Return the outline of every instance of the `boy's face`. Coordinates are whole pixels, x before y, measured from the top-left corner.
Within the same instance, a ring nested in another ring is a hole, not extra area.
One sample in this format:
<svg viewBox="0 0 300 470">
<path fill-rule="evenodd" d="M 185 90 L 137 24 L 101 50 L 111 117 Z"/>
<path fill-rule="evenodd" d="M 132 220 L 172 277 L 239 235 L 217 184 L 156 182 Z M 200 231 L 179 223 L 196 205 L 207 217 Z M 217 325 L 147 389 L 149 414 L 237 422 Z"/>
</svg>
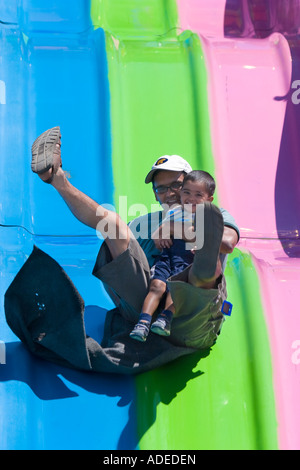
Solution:
<svg viewBox="0 0 300 470">
<path fill-rule="evenodd" d="M 202 203 L 206 201 L 213 202 L 213 196 L 209 196 L 203 182 L 197 182 L 187 181 L 181 190 L 181 205 L 187 204 L 191 205 L 192 212 L 196 212 L 196 205 Z"/>
</svg>

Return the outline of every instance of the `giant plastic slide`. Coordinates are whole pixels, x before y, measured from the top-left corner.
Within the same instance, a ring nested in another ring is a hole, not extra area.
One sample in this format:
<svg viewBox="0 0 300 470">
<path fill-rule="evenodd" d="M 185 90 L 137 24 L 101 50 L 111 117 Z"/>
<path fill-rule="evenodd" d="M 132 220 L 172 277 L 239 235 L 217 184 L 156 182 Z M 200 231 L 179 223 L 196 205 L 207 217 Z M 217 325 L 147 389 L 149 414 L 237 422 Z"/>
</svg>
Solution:
<svg viewBox="0 0 300 470">
<path fill-rule="evenodd" d="M 112 449 L 190 450 L 203 449 L 299 449 L 300 325 L 299 307 L 300 258 L 300 0 L 12 0 L 0 3 L 0 257 L 1 262 L 0 347 L 0 449 Z M 5 291 L 36 245 L 60 263 L 72 279 L 85 301 L 86 333 L 100 342 L 106 311 L 113 306 L 101 284 L 91 273 L 96 255 L 102 242 L 94 231 L 82 225 L 74 218 L 59 194 L 30 171 L 31 143 L 41 132 L 57 125 L 61 126 L 63 167 L 73 185 L 97 201 L 114 206 L 127 221 L 150 209 L 155 202 L 151 188 L 144 184 L 144 177 L 152 163 L 161 155 L 178 154 L 189 160 L 194 169 L 205 169 L 215 176 L 217 183 L 216 202 L 233 214 L 241 230 L 240 242 L 228 259 L 226 270 L 228 298 L 233 304 L 232 316 L 227 318 L 218 341 L 209 353 L 197 352 L 153 371 L 132 377 L 80 372 L 49 363 L 33 356 L 14 335 L 6 324 L 3 303 Z"/>
</svg>

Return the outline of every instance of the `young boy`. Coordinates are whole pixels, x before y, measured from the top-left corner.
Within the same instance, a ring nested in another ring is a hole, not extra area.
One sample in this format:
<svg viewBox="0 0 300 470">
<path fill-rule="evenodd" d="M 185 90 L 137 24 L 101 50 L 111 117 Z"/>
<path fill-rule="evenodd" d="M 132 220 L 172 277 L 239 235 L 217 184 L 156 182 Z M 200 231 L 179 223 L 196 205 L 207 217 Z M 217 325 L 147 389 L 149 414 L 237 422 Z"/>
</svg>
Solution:
<svg viewBox="0 0 300 470">
<path fill-rule="evenodd" d="M 160 238 L 156 239 L 158 234 L 156 231 L 152 236 L 157 247 L 163 250 L 151 270 L 151 278 L 149 292 L 145 299 L 138 322 L 130 334 L 131 338 L 142 342 L 146 341 L 148 335 L 150 330 L 158 335 L 169 336 L 171 324 L 175 310 L 170 293 L 167 288 L 167 279 L 172 276 L 182 271 L 192 263 L 194 255 L 193 250 L 186 249 L 186 240 L 177 238 L 169 239 Z M 183 224 L 183 207 L 188 207 L 193 216 L 196 211 L 197 205 L 206 201 L 212 202 L 215 189 L 215 182 L 212 176 L 205 171 L 195 170 L 187 174 L 184 179 L 181 191 L 181 206 L 169 211 L 160 228 L 160 233 L 163 226 L 168 220 L 180 220 Z M 162 299 L 166 293 L 163 313 L 159 314 L 155 322 L 151 325 L 152 318 Z"/>
</svg>

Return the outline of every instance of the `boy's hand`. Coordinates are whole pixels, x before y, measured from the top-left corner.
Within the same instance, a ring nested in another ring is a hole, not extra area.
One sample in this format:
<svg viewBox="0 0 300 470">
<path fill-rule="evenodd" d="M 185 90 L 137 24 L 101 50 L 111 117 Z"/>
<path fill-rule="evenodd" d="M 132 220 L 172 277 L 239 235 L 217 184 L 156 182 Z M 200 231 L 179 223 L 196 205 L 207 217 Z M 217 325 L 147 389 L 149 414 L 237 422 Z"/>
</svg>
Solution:
<svg viewBox="0 0 300 470">
<path fill-rule="evenodd" d="M 153 240 L 157 249 L 162 250 L 166 248 L 170 248 L 173 244 L 173 243 L 172 239 L 155 239 Z"/>
<path fill-rule="evenodd" d="M 171 234 L 169 230 L 167 234 L 166 235 L 166 231 L 164 234 L 164 226 L 162 225 L 152 234 L 152 238 L 157 249 L 162 250 L 165 248 L 169 248 L 172 246 L 173 242 L 171 238 Z"/>
</svg>

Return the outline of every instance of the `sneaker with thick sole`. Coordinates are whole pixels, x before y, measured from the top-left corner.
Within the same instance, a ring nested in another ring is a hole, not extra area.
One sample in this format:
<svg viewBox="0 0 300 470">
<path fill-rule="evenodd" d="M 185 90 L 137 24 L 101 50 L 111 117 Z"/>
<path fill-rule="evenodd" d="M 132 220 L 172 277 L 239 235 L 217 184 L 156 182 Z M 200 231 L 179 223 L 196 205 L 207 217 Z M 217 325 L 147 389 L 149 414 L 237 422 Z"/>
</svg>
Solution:
<svg viewBox="0 0 300 470">
<path fill-rule="evenodd" d="M 62 165 L 60 154 L 60 149 L 59 151 L 56 145 L 59 144 L 60 146 L 60 140 L 61 136 L 60 127 L 57 126 L 42 133 L 34 142 L 31 149 L 32 157 L 31 168 L 33 172 L 40 175 L 48 171 L 52 168 L 52 176 L 44 182 L 51 183 L 53 176 L 56 172 Z"/>
<path fill-rule="evenodd" d="M 169 319 L 165 316 L 159 315 L 156 321 L 152 323 L 151 330 L 152 332 L 161 336 L 170 336 L 171 323 Z"/>
<path fill-rule="evenodd" d="M 148 336 L 149 332 L 149 328 L 150 326 L 148 322 L 138 322 L 132 331 L 129 336 L 133 339 L 134 339 L 141 342 L 145 342 Z"/>
</svg>

